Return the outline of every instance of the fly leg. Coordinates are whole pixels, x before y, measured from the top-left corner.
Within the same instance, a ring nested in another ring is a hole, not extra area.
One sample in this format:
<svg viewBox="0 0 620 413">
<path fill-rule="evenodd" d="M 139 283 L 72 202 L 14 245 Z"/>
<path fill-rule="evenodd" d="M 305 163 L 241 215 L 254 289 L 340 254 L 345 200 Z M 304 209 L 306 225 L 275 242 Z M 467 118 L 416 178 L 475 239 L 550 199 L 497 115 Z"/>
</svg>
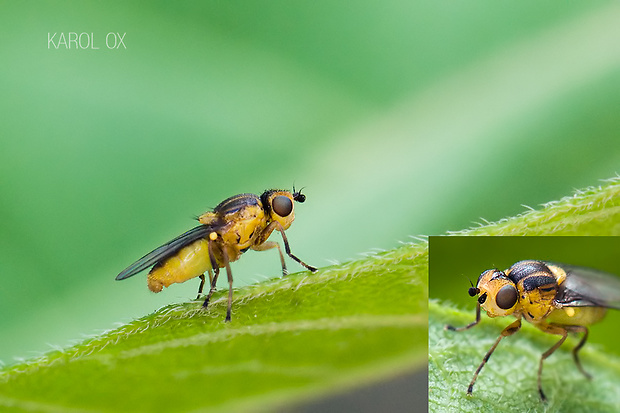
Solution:
<svg viewBox="0 0 620 413">
<path fill-rule="evenodd" d="M 509 325 L 503 330 L 498 338 L 491 348 L 488 351 L 484 357 L 483 360 L 475 372 L 471 382 L 468 387 L 467 394 L 471 395 L 473 391 L 473 387 L 481 370 L 488 361 L 494 351 L 498 345 L 502 338 L 509 336 L 517 332 L 521 327 L 521 320 L 519 317 L 516 321 Z"/>
<path fill-rule="evenodd" d="M 260 236 L 251 248 L 257 251 L 263 251 L 277 247 L 279 252 L 284 276 L 288 274 L 283 255 L 280 247 L 278 243 L 271 241 L 266 241 L 275 228 L 281 233 L 287 255 L 307 269 L 314 273 L 319 270 L 318 269 L 305 263 L 291 253 L 290 247 L 288 241 L 281 224 L 276 221 L 272 221 L 262 232 Z"/>
<path fill-rule="evenodd" d="M 204 274 L 201 274 L 199 277 L 201 281 L 199 287 L 197 296 L 196 300 L 200 299 L 201 293 L 202 295 L 204 285 L 205 283 L 205 279 Z"/>
<path fill-rule="evenodd" d="M 475 321 L 472 322 L 465 326 L 461 327 L 455 327 L 451 325 L 447 325 L 444 327 L 446 330 L 455 331 L 461 331 L 469 329 L 473 327 L 479 323 L 481 318 L 481 310 L 480 305 L 481 304 L 477 303 L 476 312 L 476 317 Z"/>
<path fill-rule="evenodd" d="M 205 283 L 205 278 L 204 274 L 202 274 L 198 277 L 201 279 L 201 282 L 199 286 L 198 293 L 196 300 L 200 299 L 201 293 L 202 295 L 204 285 Z M 210 284 L 211 285 L 213 281 L 213 275 L 212 270 L 209 269 L 208 272 L 209 276 Z"/>
<path fill-rule="evenodd" d="M 569 331 L 565 328 L 560 326 L 548 324 L 543 324 L 541 325 L 537 325 L 538 328 L 545 332 L 562 336 L 560 340 L 542 355 L 539 363 L 538 378 L 538 388 L 541 399 L 544 402 L 548 401 L 542 389 L 541 379 L 544 359 L 545 360 L 558 349 L 566 339 Z M 583 343 L 578 344 L 578 348 L 586 342 L 582 339 Z M 574 355 L 576 358 L 576 351 L 574 351 Z M 580 363 L 578 366 L 581 369 Z"/>
<path fill-rule="evenodd" d="M 225 322 L 231 322 L 231 312 L 233 292 L 233 279 L 229 261 L 225 248 L 223 248 L 222 251 L 229 285 L 228 303 L 227 307 L 227 311 L 226 315 Z"/>
<path fill-rule="evenodd" d="M 216 267 L 215 272 L 214 270 L 214 275 L 209 292 L 203 304 L 203 308 L 207 308 L 212 295 L 215 292 L 217 279 L 219 275 L 219 268 Z"/>
<path fill-rule="evenodd" d="M 219 266 L 217 263 L 213 250 L 213 242 L 209 239 L 208 247 L 208 251 L 211 264 L 214 274 L 215 275 L 211 276 L 211 271 L 209 271 L 209 275 L 211 283 L 210 284 L 210 290 L 203 304 L 204 309 L 208 306 L 210 299 L 216 288 L 217 279 L 219 275 Z"/>
<path fill-rule="evenodd" d="M 261 243 L 263 244 L 253 246 L 252 249 L 258 251 L 265 251 L 273 248 L 277 248 L 280 256 L 281 263 L 283 276 L 284 276 L 288 275 L 288 270 L 287 270 L 283 254 L 279 244 L 277 242 L 269 241 L 268 242 Z"/>
<path fill-rule="evenodd" d="M 579 359 L 578 352 L 583 346 L 587 340 L 588 336 L 588 328 L 584 326 L 567 326 L 566 329 L 572 332 L 578 333 L 579 332 L 583 332 L 584 334 L 582 338 L 578 344 L 574 347 L 572 351 L 574 360 L 578 368 L 583 375 L 588 379 L 592 379 L 592 376 L 584 370 Z"/>
<path fill-rule="evenodd" d="M 299 259 L 299 258 L 292 254 L 287 238 L 283 229 L 281 225 L 278 224 L 278 230 L 281 234 L 284 243 L 285 249 L 286 252 L 288 256 L 309 270 L 314 273 L 318 271 L 318 269 L 305 263 Z"/>
</svg>

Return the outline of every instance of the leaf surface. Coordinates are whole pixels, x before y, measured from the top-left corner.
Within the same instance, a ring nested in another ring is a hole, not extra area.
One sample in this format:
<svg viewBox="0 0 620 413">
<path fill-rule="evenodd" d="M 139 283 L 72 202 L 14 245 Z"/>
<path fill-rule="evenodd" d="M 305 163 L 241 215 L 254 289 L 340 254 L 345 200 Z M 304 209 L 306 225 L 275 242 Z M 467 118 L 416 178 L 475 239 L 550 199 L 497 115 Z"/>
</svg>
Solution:
<svg viewBox="0 0 620 413">
<path fill-rule="evenodd" d="M 0 378 L 0 406 L 6 409 L 44 411 L 140 411 L 251 410 L 268 411 L 278 406 L 340 391 L 422 368 L 426 364 L 427 342 L 427 251 L 425 242 L 370 256 L 362 260 L 320 270 L 317 274 L 301 273 L 244 288 L 235 292 L 232 323 L 223 322 L 228 292 L 220 291 L 206 312 L 198 301 L 167 306 L 152 314 L 66 350 L 50 353 L 41 358 L 6 369 Z"/>
</svg>

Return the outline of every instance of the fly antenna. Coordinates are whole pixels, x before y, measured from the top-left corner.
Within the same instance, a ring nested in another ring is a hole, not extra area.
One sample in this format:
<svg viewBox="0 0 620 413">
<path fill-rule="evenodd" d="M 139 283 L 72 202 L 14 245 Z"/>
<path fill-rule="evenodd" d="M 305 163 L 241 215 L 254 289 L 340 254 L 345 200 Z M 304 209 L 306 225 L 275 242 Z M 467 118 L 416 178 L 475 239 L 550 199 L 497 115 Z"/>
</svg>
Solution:
<svg viewBox="0 0 620 413">
<path fill-rule="evenodd" d="M 301 203 L 305 202 L 306 198 L 305 194 L 301 194 L 303 193 L 301 191 L 306 187 L 303 187 L 298 191 L 295 190 L 295 186 L 293 184 L 293 199 L 296 201 Z"/>
<path fill-rule="evenodd" d="M 473 297 L 479 294 L 480 292 L 479 288 L 475 287 L 471 279 L 466 276 L 465 276 L 466 278 L 469 282 L 471 287 L 468 290 L 468 294 L 472 297 Z"/>
</svg>

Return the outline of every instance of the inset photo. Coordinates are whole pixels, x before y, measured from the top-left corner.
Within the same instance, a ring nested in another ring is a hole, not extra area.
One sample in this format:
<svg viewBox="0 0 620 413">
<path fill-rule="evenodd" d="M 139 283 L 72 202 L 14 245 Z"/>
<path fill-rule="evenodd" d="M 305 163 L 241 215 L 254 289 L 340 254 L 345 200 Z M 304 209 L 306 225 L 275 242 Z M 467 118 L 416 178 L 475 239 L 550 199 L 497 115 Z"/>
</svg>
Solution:
<svg viewBox="0 0 620 413">
<path fill-rule="evenodd" d="M 600 411 L 616 411 L 620 403 L 620 310 L 620 237 L 492 237 L 432 236 L 429 240 L 429 411 L 480 411 L 485 408 L 491 411 L 560 411 L 565 412 Z"/>
</svg>

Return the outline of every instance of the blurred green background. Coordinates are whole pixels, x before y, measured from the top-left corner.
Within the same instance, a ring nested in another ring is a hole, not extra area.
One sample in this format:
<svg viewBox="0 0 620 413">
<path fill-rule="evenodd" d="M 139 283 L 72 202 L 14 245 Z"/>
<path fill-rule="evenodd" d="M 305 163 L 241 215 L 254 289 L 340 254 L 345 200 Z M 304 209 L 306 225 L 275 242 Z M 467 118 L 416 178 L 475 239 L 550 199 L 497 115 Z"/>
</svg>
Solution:
<svg viewBox="0 0 620 413">
<path fill-rule="evenodd" d="M 0 289 L 0 360 L 12 364 L 15 357 L 28 357 L 145 314 L 165 304 L 193 298 L 198 281 L 174 286 L 159 295 L 148 293 L 143 275 L 115 283 L 114 276 L 138 257 L 195 225 L 191 219 L 230 195 L 276 187 L 303 187 L 309 200 L 297 208 L 297 220 L 287 233 L 294 253 L 315 267 L 350 260 L 369 250 L 393 248 L 412 236 L 464 229 L 483 219 L 496 220 L 560 197 L 614 175 L 619 166 L 620 96 L 620 3 L 613 1 L 568 2 L 510 1 L 312 1 L 261 1 L 97 2 L 4 1 L 0 6 L 0 214 L 0 271 L 3 283 Z M 276 252 L 249 253 L 233 266 L 236 287 L 280 274 Z M 96 49 L 48 48 L 48 33 L 92 33 Z M 125 49 L 107 50 L 104 39 L 109 32 L 125 33 Z M 290 270 L 301 269 L 289 260 Z"/>
<path fill-rule="evenodd" d="M 486 236 L 462 237 L 432 236 L 429 240 L 429 297 L 438 298 L 455 303 L 462 309 L 471 309 L 471 321 L 475 320 L 476 300 L 467 294 L 471 282 L 475 286 L 481 273 L 494 267 L 505 271 L 518 261 L 530 259 L 548 261 L 596 269 L 614 275 L 620 276 L 620 262 L 618 258 L 620 249 L 620 237 L 574 237 L 570 236 L 532 237 L 490 237 Z M 591 326 L 588 342 L 600 345 L 603 349 L 620 355 L 620 349 L 617 344 L 620 339 L 620 311 L 610 310 L 603 321 Z M 513 321 L 514 317 L 506 317 L 505 326 Z M 487 317 L 483 310 L 482 315 L 482 323 Z"/>
</svg>

